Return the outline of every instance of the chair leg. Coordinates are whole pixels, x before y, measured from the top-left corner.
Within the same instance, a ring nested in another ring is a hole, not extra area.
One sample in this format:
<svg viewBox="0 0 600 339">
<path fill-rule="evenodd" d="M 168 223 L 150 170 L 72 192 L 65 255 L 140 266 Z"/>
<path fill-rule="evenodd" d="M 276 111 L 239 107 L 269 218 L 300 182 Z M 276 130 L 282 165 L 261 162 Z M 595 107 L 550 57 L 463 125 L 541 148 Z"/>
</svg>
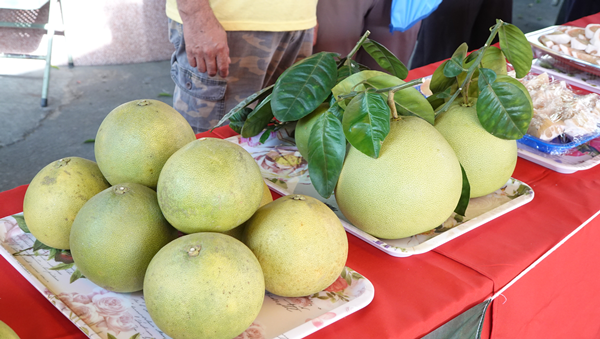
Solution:
<svg viewBox="0 0 600 339">
<path fill-rule="evenodd" d="M 43 83 L 41 103 L 41 107 L 46 107 L 48 100 L 48 92 L 50 73 L 51 64 L 52 48 L 53 39 L 55 30 L 52 20 L 53 16 L 53 4 L 55 0 L 51 0 L 49 7 L 49 22 L 47 31 L 48 39 L 48 44 L 47 51 L 45 59 L 46 63 L 44 71 Z"/>
<path fill-rule="evenodd" d="M 58 0 L 60 11 L 62 26 L 62 30 L 65 42 L 66 50 L 68 58 L 68 67 L 73 69 L 74 65 L 73 58 L 72 59 L 70 44 L 69 46 L 69 41 L 67 37 L 67 29 L 65 23 L 63 11 L 63 2 L 62 0 Z"/>
</svg>

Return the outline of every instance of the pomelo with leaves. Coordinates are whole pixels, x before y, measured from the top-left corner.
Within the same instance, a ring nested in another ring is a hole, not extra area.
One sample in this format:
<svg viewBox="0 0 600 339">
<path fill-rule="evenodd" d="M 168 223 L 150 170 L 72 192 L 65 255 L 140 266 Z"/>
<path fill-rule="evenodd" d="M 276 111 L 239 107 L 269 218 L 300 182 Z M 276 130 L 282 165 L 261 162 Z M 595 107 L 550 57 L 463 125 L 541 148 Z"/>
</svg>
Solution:
<svg viewBox="0 0 600 339">
<path fill-rule="evenodd" d="M 431 82 L 432 96 L 437 98 L 437 114 L 435 126 L 444 135 L 455 151 L 463 167 L 469 182 L 471 198 L 487 195 L 502 187 L 510 178 L 516 165 L 517 155 L 516 139 L 523 137 L 527 130 L 533 114 L 533 106 L 527 89 L 517 80 L 506 75 L 506 57 L 513 66 L 518 77 L 524 77 L 530 71 L 532 56 L 530 45 L 516 26 L 499 22 L 494 27 L 486 45 L 470 55 L 466 55 L 467 45 L 463 44 L 457 49 L 451 59 L 442 64 L 435 72 Z M 497 33 L 500 39 L 500 49 L 489 45 Z"/>
</svg>

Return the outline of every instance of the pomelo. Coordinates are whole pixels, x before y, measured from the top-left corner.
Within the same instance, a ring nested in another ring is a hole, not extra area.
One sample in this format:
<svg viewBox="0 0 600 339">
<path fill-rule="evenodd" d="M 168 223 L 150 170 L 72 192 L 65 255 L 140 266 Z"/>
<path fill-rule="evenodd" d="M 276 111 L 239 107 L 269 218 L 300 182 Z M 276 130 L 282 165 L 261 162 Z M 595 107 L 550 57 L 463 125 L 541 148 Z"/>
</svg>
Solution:
<svg viewBox="0 0 600 339">
<path fill-rule="evenodd" d="M 191 127 L 184 117 L 170 106 L 160 101 L 146 99 L 132 101 L 121 105 L 112 110 L 103 120 L 96 135 L 94 150 L 96 160 L 100 169 L 110 184 L 114 185 L 125 182 L 132 183 L 138 183 L 152 188 L 156 187 L 160 172 L 164 164 L 173 153 L 189 142 L 195 140 L 195 135 Z"/>
<path fill-rule="evenodd" d="M 142 289 L 146 269 L 152 258 L 162 247 L 177 237 L 177 231 L 167 223 L 159 208 L 155 192 L 146 186 L 134 183 L 123 183 L 111 187 L 99 193 L 88 201 L 80 210 L 72 226 L 70 240 L 71 252 L 75 265 L 83 275 L 98 286 L 114 292 L 134 292 Z"/>
<path fill-rule="evenodd" d="M 157 190 L 160 207 L 167 220 L 176 228 L 185 233 L 192 233 L 204 231 L 226 232 L 240 225 L 248 219 L 258 208 L 262 198 L 265 184 L 257 164 L 250 154 L 240 146 L 229 141 L 213 138 L 201 138 L 188 144 L 173 154 L 165 164 L 159 178 Z"/>
<path fill-rule="evenodd" d="M 319 106 L 312 112 L 306 116 L 298 120 L 296 124 L 295 131 L 295 142 L 298 150 L 304 159 L 308 159 L 308 141 L 310 134 L 312 128 L 320 116 L 328 110 L 330 104 L 324 103 Z"/>
<path fill-rule="evenodd" d="M 183 236 L 163 247 L 151 261 L 145 277 L 143 294 L 148 311 L 155 324 L 168 335 L 177 339 L 189 338 L 198 339 L 232 339 L 248 328 L 256 318 L 262 306 L 265 292 L 264 278 L 261 267 L 253 253 L 241 242 L 224 234 L 209 232 L 201 232 Z"/>
<path fill-rule="evenodd" d="M 0 320 L 0 338 L 5 339 L 20 339 L 20 338 L 13 329 L 8 326 L 7 324 Z"/>
<path fill-rule="evenodd" d="M 260 208 L 246 223 L 243 240 L 256 256 L 264 272 L 266 289 L 271 293 L 286 297 L 297 297 L 310 295 L 325 289 L 337 279 L 345 265 L 348 252 L 347 236 L 341 222 L 334 212 L 322 202 L 312 197 L 297 194 L 282 197 Z"/>
<path fill-rule="evenodd" d="M 415 117 L 403 117 L 398 121 L 392 121 L 389 133 L 382 145 L 379 158 L 375 159 L 364 154 L 353 147 L 349 150 L 335 190 L 335 197 L 341 212 L 356 227 L 376 237 L 391 239 L 407 237 L 430 230 L 438 226 L 450 216 L 456 207 L 462 191 L 462 172 L 457 157 L 448 143 L 434 127 L 422 119 Z"/>
<path fill-rule="evenodd" d="M 505 185 L 510 178 L 516 166 L 517 156 L 517 147 L 516 140 L 507 140 L 499 138 L 491 134 L 484 129 L 478 119 L 475 105 L 469 107 L 461 105 L 454 105 L 447 111 L 441 114 L 436 118 L 435 127 L 445 138 L 452 147 L 464 169 L 470 184 L 470 198 L 484 196 L 493 192 Z"/>
<path fill-rule="evenodd" d="M 93 196 L 110 186 L 103 176 L 96 163 L 90 160 L 77 157 L 69 157 L 52 162 L 39 171 L 28 186 L 23 203 L 23 213 L 25 221 L 32 235 L 38 240 L 48 246 L 59 249 L 69 249 L 69 237 L 72 224 L 80 208 Z"/>
</svg>

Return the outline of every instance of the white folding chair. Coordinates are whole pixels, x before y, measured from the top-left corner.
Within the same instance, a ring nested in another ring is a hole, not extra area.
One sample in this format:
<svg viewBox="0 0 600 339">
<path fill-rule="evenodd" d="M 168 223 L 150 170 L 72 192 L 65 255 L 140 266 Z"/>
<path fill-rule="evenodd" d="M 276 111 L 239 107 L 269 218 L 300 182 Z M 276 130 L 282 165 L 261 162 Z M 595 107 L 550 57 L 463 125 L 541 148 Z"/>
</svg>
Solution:
<svg viewBox="0 0 600 339">
<path fill-rule="evenodd" d="M 41 101 L 41 106 L 46 108 L 48 101 L 48 92 L 51 62 L 52 48 L 53 38 L 56 30 L 65 34 L 64 23 L 64 19 L 61 0 L 0 0 L 0 9 L 20 11 L 36 11 L 49 2 L 49 18 L 47 24 L 32 23 L 22 19 L 17 15 L 17 20 L 12 22 L 0 21 L 0 27 L 4 27 L 24 29 L 41 29 L 46 31 L 48 40 L 47 53 L 44 55 L 21 54 L 15 53 L 4 53 L 0 50 L 0 58 L 14 58 L 40 60 L 45 60 L 45 65 Z M 54 22 L 55 12 L 58 8 L 60 15 L 60 23 Z M 74 66 L 70 53 L 68 53 L 68 64 L 70 68 Z"/>
</svg>

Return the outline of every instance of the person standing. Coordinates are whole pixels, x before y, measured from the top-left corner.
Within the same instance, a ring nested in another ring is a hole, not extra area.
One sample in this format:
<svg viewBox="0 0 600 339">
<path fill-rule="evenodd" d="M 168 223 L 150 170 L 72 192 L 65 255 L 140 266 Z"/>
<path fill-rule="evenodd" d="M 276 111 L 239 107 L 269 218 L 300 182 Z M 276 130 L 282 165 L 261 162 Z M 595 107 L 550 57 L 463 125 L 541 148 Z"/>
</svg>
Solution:
<svg viewBox="0 0 600 339">
<path fill-rule="evenodd" d="M 467 43 L 469 51 L 481 48 L 485 43 L 490 34 L 490 28 L 496 24 L 496 19 L 500 19 L 506 22 L 512 22 L 512 10 L 513 0 L 443 0 L 435 11 L 428 17 L 421 22 L 421 28 L 418 36 L 416 48 L 411 68 L 416 68 L 451 57 L 454 52 L 463 42 Z"/>
<path fill-rule="evenodd" d="M 183 115 L 197 133 L 211 129 L 226 113 L 251 94 L 274 83 L 281 73 L 296 62 L 312 54 L 313 36 L 316 23 L 316 12 L 317 0 L 281 0 L 275 1 L 253 0 L 166 0 L 166 12 L 169 23 L 169 38 L 175 47 L 171 60 L 171 76 L 175 84 L 173 99 L 173 107 Z"/>
<path fill-rule="evenodd" d="M 370 31 L 369 38 L 382 44 L 407 66 L 413 53 L 420 25 L 420 21 L 404 32 L 390 32 L 392 0 L 319 0 L 317 7 L 317 16 L 319 24 L 314 52 L 326 51 L 339 53 L 344 57 L 353 49 L 360 38 L 366 31 Z M 374 70 L 382 70 L 376 62 L 362 48 L 355 57 L 356 61 Z"/>
</svg>

